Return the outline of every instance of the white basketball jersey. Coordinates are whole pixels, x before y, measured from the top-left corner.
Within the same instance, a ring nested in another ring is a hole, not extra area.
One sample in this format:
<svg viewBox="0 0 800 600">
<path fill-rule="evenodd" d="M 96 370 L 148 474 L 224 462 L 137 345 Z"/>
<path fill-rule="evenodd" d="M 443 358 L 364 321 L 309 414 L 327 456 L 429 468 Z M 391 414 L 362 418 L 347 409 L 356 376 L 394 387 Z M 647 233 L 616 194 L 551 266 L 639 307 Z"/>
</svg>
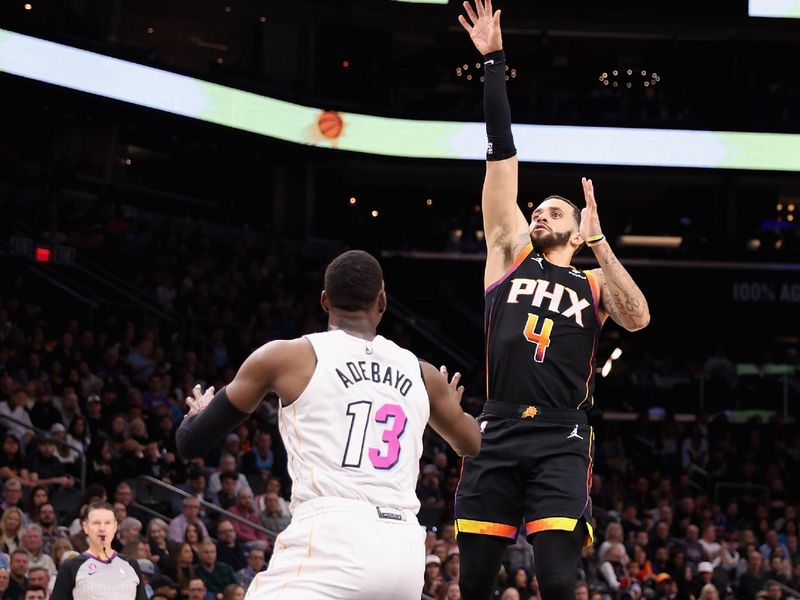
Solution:
<svg viewBox="0 0 800 600">
<path fill-rule="evenodd" d="M 416 512 L 420 505 L 415 492 L 422 446 L 422 436 L 429 417 L 430 405 L 417 356 L 379 335 L 371 341 L 352 336 L 339 329 L 305 336 L 313 345 L 317 360 L 315 371 L 307 387 L 295 402 L 280 409 L 280 432 L 288 453 L 288 467 L 292 480 L 292 507 L 312 498 L 329 496 L 362 500 L 378 506 L 410 509 Z"/>
</svg>

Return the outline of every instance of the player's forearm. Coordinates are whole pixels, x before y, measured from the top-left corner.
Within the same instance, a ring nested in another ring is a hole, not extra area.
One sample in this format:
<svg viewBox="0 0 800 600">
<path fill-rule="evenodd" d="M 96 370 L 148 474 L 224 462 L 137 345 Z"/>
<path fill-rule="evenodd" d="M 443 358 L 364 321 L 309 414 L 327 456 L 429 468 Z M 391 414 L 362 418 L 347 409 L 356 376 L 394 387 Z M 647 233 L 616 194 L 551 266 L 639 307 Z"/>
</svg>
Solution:
<svg viewBox="0 0 800 600">
<path fill-rule="evenodd" d="M 606 310 L 615 322 L 629 331 L 635 331 L 644 328 L 650 322 L 650 315 L 647 301 L 640 289 L 615 255 L 607 241 L 603 241 L 591 247 L 600 265 L 604 276 L 603 303 Z"/>
</svg>

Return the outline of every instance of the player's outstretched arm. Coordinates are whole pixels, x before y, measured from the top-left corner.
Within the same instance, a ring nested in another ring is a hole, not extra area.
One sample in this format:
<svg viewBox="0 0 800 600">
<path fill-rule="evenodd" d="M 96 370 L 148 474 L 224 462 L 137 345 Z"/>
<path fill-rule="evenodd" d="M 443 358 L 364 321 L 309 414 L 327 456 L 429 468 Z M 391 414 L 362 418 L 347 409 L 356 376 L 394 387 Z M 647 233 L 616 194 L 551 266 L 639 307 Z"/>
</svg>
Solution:
<svg viewBox="0 0 800 600">
<path fill-rule="evenodd" d="M 497 281 L 511 265 L 514 259 L 530 241 L 529 227 L 524 215 L 517 205 L 518 179 L 518 162 L 511 129 L 511 117 L 505 82 L 505 57 L 503 49 L 500 21 L 501 11 L 493 12 L 491 0 L 475 0 L 475 8 L 468 2 L 464 2 L 464 8 L 467 16 L 460 15 L 458 20 L 468 33 L 476 48 L 483 55 L 484 69 L 484 108 L 488 138 L 487 167 L 482 196 L 484 229 L 487 245 L 487 261 L 485 273 L 485 288 Z"/>
<path fill-rule="evenodd" d="M 277 392 L 283 404 L 288 405 L 300 395 L 310 379 L 315 367 L 315 354 L 310 342 L 303 338 L 292 340 L 276 340 L 264 345 L 252 353 L 244 362 L 231 383 L 215 393 L 213 386 L 203 393 L 199 385 L 193 389 L 194 398 L 186 398 L 190 409 L 176 432 L 177 451 L 185 460 L 200 457 L 223 440 L 230 431 L 249 417 L 270 390 Z"/>
<path fill-rule="evenodd" d="M 586 206 L 581 212 L 580 232 L 583 239 L 594 253 L 601 267 L 592 271 L 600 282 L 601 296 L 601 307 L 615 322 L 629 331 L 639 330 L 649 325 L 650 317 L 648 303 L 640 289 L 615 255 L 602 232 L 600 225 L 592 179 L 582 178 Z"/>
<path fill-rule="evenodd" d="M 421 361 L 422 373 L 428 393 L 430 402 L 430 415 L 429 422 L 432 427 L 456 452 L 460 456 L 473 456 L 477 454 L 480 448 L 481 440 L 480 430 L 476 420 L 461 409 L 460 403 L 464 388 L 458 385 L 460 378 L 460 373 L 455 373 L 450 381 L 447 380 L 447 372 L 445 366 L 438 370 L 429 363 Z"/>
</svg>

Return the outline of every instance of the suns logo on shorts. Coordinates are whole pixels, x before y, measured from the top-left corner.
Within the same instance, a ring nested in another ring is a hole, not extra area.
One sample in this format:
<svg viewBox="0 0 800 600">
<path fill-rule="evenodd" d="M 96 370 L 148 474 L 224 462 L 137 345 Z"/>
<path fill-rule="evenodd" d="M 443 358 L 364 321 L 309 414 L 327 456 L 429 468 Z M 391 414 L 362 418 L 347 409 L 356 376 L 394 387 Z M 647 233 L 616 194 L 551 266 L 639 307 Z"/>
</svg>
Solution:
<svg viewBox="0 0 800 600">
<path fill-rule="evenodd" d="M 522 418 L 533 418 L 538 414 L 538 410 L 536 407 L 532 406 L 528 406 L 522 414 Z"/>
</svg>

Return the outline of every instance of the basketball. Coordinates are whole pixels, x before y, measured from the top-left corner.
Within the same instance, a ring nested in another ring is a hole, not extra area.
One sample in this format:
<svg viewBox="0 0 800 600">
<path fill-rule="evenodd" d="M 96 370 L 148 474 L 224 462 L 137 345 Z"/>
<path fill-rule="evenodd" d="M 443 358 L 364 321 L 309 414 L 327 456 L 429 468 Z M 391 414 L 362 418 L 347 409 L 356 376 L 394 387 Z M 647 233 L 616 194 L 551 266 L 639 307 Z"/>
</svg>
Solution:
<svg viewBox="0 0 800 600">
<path fill-rule="evenodd" d="M 318 127 L 323 136 L 330 139 L 335 139 L 341 135 L 343 128 L 343 122 L 338 112 L 334 111 L 325 111 L 320 116 L 318 120 Z"/>
</svg>

